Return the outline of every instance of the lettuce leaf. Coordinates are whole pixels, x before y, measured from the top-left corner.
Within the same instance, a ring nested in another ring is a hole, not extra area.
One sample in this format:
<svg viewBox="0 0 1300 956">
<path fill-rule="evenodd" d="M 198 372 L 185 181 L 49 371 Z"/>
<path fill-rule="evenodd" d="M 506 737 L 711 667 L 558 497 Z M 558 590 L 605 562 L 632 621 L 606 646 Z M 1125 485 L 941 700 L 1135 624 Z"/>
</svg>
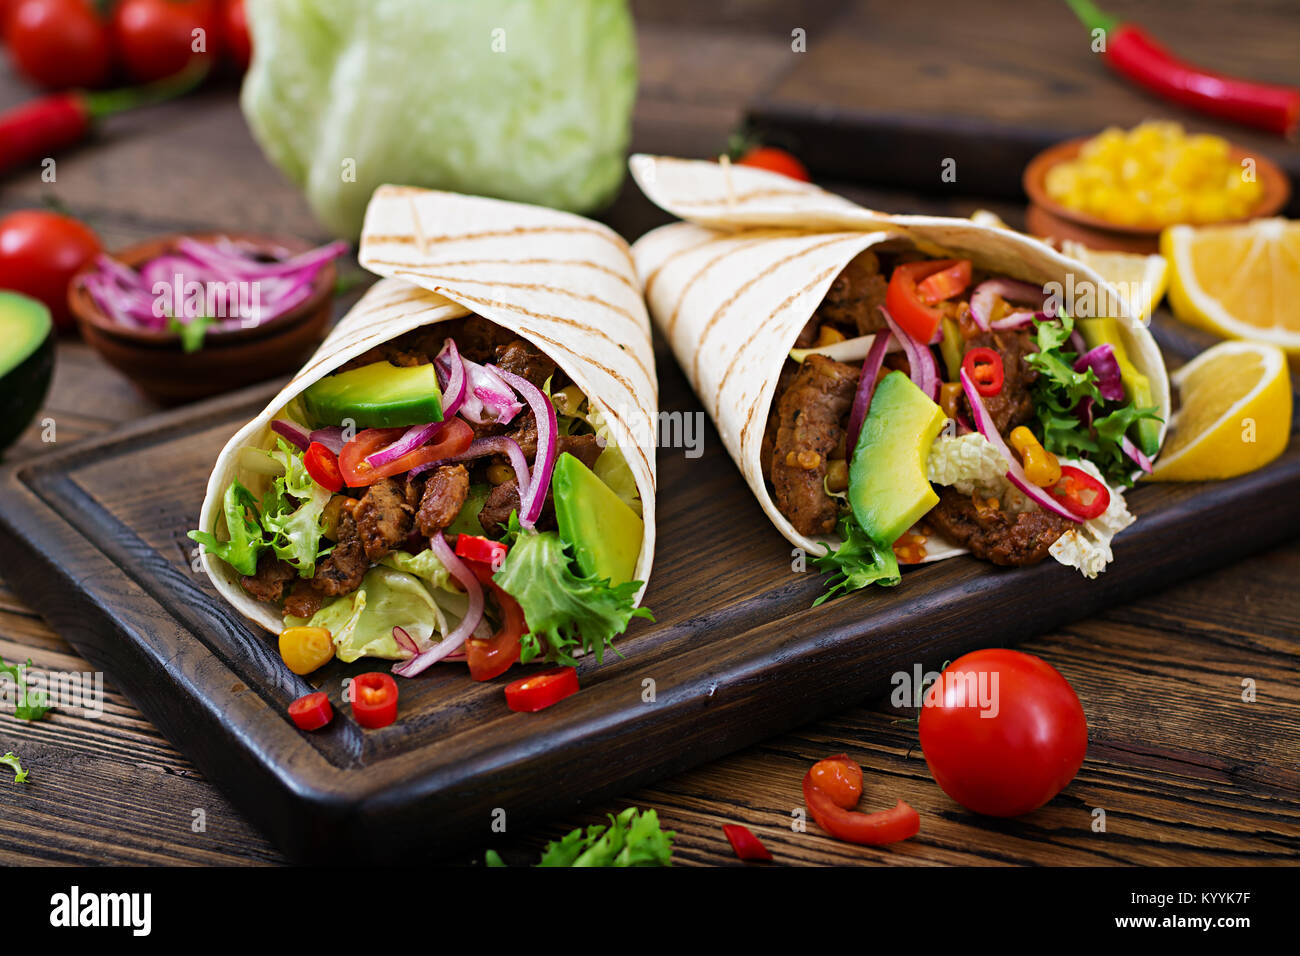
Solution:
<svg viewBox="0 0 1300 956">
<path fill-rule="evenodd" d="M 301 452 L 278 439 L 277 448 L 268 454 L 284 467 L 284 475 L 275 479 L 263 502 L 261 523 L 277 556 L 297 569 L 301 577 L 308 578 L 314 574 L 316 562 L 321 555 L 320 544 L 324 532 L 321 517 L 332 495 L 330 491 L 315 482 L 306 469 Z"/>
<path fill-rule="evenodd" d="M 261 554 L 269 545 L 265 538 L 258 504 L 251 492 L 236 479 L 228 487 L 223 497 L 223 512 L 229 536 L 227 541 L 219 541 L 214 533 L 198 530 L 188 532 L 188 537 L 200 544 L 206 552 L 222 559 L 242 575 L 252 575 L 256 573 L 258 560 Z"/>
<path fill-rule="evenodd" d="M 574 649 L 594 654 L 598 663 L 616 635 L 623 633 L 633 616 L 655 620 L 650 610 L 633 604 L 642 582 L 631 581 L 612 587 L 607 579 L 574 574 L 569 548 L 557 533 L 521 530 L 516 513 L 509 518 L 507 540 L 510 546 L 502 568 L 492 579 L 519 602 L 530 630 L 521 638 L 521 661 L 526 663 L 538 657 L 569 666 L 575 665 Z"/>
<path fill-rule="evenodd" d="M 813 603 L 814 608 L 841 593 L 847 594 L 875 583 L 885 586 L 896 586 L 901 580 L 901 573 L 892 547 L 881 547 L 866 534 L 849 513 L 840 518 L 837 532 L 844 541 L 835 552 L 813 558 L 814 564 L 819 570 L 833 574 L 828 581 L 828 590 Z"/>
<path fill-rule="evenodd" d="M 19 760 L 11 750 L 0 757 L 0 766 L 9 766 L 15 775 L 14 783 L 25 783 L 29 777 L 29 772 L 23 769 Z"/>
<path fill-rule="evenodd" d="M 609 816 L 610 826 L 598 825 L 576 829 L 560 840 L 548 843 L 538 867 L 620 867 L 671 866 L 672 840 L 677 833 L 662 830 L 654 810 L 641 811 L 635 807 L 628 807 L 616 816 Z"/>
</svg>

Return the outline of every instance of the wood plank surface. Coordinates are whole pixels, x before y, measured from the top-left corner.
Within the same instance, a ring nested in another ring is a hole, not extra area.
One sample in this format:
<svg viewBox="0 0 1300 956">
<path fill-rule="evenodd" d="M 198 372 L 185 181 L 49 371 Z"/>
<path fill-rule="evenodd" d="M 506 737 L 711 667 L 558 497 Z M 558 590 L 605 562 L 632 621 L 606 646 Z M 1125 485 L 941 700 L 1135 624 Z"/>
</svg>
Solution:
<svg viewBox="0 0 1300 956">
<path fill-rule="evenodd" d="M 497 845 L 510 863 L 533 860 L 544 841 L 631 803 L 655 809 L 678 834 L 676 860 L 684 865 L 736 863 L 719 830 L 724 822 L 747 822 L 786 863 L 1172 864 L 1293 862 L 1300 856 L 1300 781 L 1296 780 L 1300 625 L 1294 585 L 1300 573 L 1300 542 L 1293 542 L 1020 645 L 1058 666 L 1080 693 L 1092 731 L 1088 758 L 1075 784 L 1047 807 L 1018 821 L 989 821 L 966 813 L 934 787 L 901 713 L 878 698 L 659 783 L 505 836 Z M 0 863 L 276 863 L 282 856 L 109 683 L 105 684 L 105 713 L 96 721 L 54 712 L 35 725 L 0 712 L 0 752 L 15 748 L 34 774 L 25 788 L 0 782 Z M 265 162 L 248 136 L 228 88 L 206 92 L 195 100 L 109 121 L 99 139 L 61 158 L 56 184 L 22 173 L 0 183 L 0 211 L 39 204 L 53 197 L 94 222 L 111 246 L 170 229 L 212 227 L 270 228 L 323 238 L 300 196 Z M 790 68 L 789 15 L 780 3 L 637 3 L 643 91 L 634 122 L 634 148 L 693 156 L 719 153 L 749 102 Z M 867 804 L 884 807 L 901 795 L 923 813 L 921 837 L 887 852 L 851 847 L 790 828 L 791 812 L 801 804 L 797 783 L 812 760 L 844 750 L 868 770 Z M 44 413 L 58 423 L 53 445 L 34 427 L 5 460 L 30 460 L 154 410 L 79 342 L 61 342 L 54 384 Z M 8 661 L 32 657 L 38 670 L 87 670 L 90 666 L 5 587 L 0 567 L 0 654 Z M 965 213 L 989 200 L 962 195 L 938 201 L 901 191 L 874 190 L 859 196 L 877 208 Z M 627 187 L 608 216 L 623 228 L 639 231 L 663 219 Z M 1216 35 L 1198 22 L 1212 3 L 1156 5 L 1188 12 L 1165 35 Z M 813 29 L 833 23 L 844 5 L 828 1 L 800 9 Z M 0 71 L 0 108 L 31 95 L 17 80 Z M 1241 701 L 1241 681 L 1250 678 L 1258 687 L 1255 703 Z M 1251 3 L 1248 11 L 1292 11 L 1286 3 Z M 1096 807 L 1107 810 L 1107 831 L 1092 830 Z M 443 862 L 476 862 L 482 855 L 466 851 Z M 1010 17 L 1026 6 L 1007 2 L 999 10 Z M 1015 204 L 992 204 L 1014 222 Z"/>
</svg>

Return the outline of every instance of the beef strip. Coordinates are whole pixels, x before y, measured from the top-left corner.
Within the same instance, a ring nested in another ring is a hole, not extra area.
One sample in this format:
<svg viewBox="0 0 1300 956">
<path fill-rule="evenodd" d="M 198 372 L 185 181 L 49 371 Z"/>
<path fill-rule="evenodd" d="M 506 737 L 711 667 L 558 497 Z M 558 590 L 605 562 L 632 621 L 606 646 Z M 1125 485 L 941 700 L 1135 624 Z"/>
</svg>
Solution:
<svg viewBox="0 0 1300 956">
<path fill-rule="evenodd" d="M 558 440 L 557 455 L 565 453 L 571 454 L 589 468 L 593 468 L 603 449 L 597 436 L 593 434 L 561 436 Z"/>
<path fill-rule="evenodd" d="M 313 587 L 327 595 L 334 596 L 349 593 L 359 586 L 369 566 L 369 562 L 353 515 L 346 507 L 340 515 L 338 527 L 338 538 L 331 552 L 318 566 L 312 581 Z"/>
<path fill-rule="evenodd" d="M 425 485 L 416 518 L 416 523 L 422 536 L 431 536 L 442 531 L 456 519 L 468 496 L 469 486 L 468 472 L 463 464 L 439 466 L 430 476 Z"/>
<path fill-rule="evenodd" d="M 301 618 L 311 618 L 320 608 L 324 602 L 323 595 L 313 587 L 310 581 L 299 579 L 294 585 L 284 602 L 284 610 L 286 614 Z"/>
<path fill-rule="evenodd" d="M 855 257 L 833 281 L 817 311 L 816 317 L 855 329 L 858 335 L 870 334 L 887 327 L 879 308 L 885 304 L 887 277 L 881 273 L 879 258 L 868 249 Z"/>
<path fill-rule="evenodd" d="M 1005 330 L 980 333 L 966 342 L 966 350 L 982 347 L 991 348 L 1001 356 L 1004 373 L 1004 381 L 1001 390 L 995 395 L 983 397 L 983 403 L 990 414 L 998 431 L 1005 437 L 1017 426 L 1031 422 L 1035 417 L 1032 387 L 1039 377 L 1039 372 L 1025 361 L 1024 357 L 1038 350 L 1031 333 L 1023 330 Z M 969 403 L 962 395 L 963 409 L 970 415 Z"/>
<path fill-rule="evenodd" d="M 528 342 L 517 338 L 504 346 L 498 347 L 495 354 L 495 364 L 500 368 L 524 378 L 540 388 L 555 373 L 557 366 L 552 360 Z"/>
<path fill-rule="evenodd" d="M 520 498 L 517 481 L 512 478 L 493 488 L 479 514 L 479 524 L 489 536 L 497 537 L 505 532 L 510 513 L 520 511 Z M 558 441 L 557 454 L 570 453 L 590 469 L 603 450 L 596 435 L 561 436 Z M 552 494 L 549 488 L 547 497 L 537 523 L 539 529 L 548 530 L 556 527 Z"/>
<path fill-rule="evenodd" d="M 936 486 L 940 501 L 927 515 L 925 520 L 954 542 L 969 549 L 976 557 L 1004 566 L 1023 566 L 1037 563 L 1046 557 L 1050 547 L 1072 523 L 1055 513 L 1041 509 L 1012 514 L 996 508 L 977 508 L 971 497 L 960 493 L 948 486 Z"/>
<path fill-rule="evenodd" d="M 279 602 L 283 594 L 286 583 L 296 577 L 296 572 L 292 566 L 276 557 L 273 552 L 267 551 L 260 556 L 255 575 L 241 577 L 241 585 L 251 595 L 259 600 L 274 602 Z"/>
<path fill-rule="evenodd" d="M 851 407 L 858 380 L 858 369 L 816 354 L 807 357 L 788 388 L 777 403 L 778 427 L 774 443 L 770 475 L 778 507 L 800 533 L 808 535 L 828 534 L 834 531 L 837 509 L 835 500 L 825 493 L 824 484 L 828 457 L 844 440 L 843 420 Z"/>
<path fill-rule="evenodd" d="M 414 508 L 407 500 L 405 485 L 392 478 L 386 478 L 370 486 L 353 509 L 353 516 L 367 560 L 376 562 L 404 542 L 412 529 Z"/>
</svg>

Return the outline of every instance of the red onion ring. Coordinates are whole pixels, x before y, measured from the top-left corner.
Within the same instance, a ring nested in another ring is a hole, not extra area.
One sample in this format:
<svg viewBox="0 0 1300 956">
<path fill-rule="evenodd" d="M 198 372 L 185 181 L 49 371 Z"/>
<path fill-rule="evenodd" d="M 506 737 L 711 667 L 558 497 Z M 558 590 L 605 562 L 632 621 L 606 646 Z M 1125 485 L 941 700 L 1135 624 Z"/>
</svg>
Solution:
<svg viewBox="0 0 1300 956">
<path fill-rule="evenodd" d="M 977 286 L 973 292 L 969 304 L 971 316 L 983 331 L 991 330 L 990 319 L 994 297 L 999 296 L 1008 302 L 1030 303 L 1041 309 L 1047 298 L 1040 287 L 1028 282 L 1009 279 L 989 279 Z"/>
<path fill-rule="evenodd" d="M 493 367 L 494 371 L 523 397 L 534 413 L 537 427 L 537 453 L 533 465 L 532 478 L 526 492 L 521 491 L 520 520 L 521 525 L 531 528 L 541 514 L 556 457 L 558 426 L 554 407 L 541 390 L 526 379 L 503 369 Z"/>
<path fill-rule="evenodd" d="M 442 371 L 445 364 L 445 381 L 441 386 L 443 390 L 443 420 L 452 418 L 463 404 L 466 394 L 467 376 L 464 363 L 452 338 L 448 337 L 434 362 L 436 371 Z"/>
<path fill-rule="evenodd" d="M 929 346 L 919 343 L 904 331 L 895 321 L 884 306 L 879 306 L 880 310 L 896 339 L 902 344 L 904 352 L 908 360 L 911 379 L 923 393 L 932 400 L 937 401 L 940 393 L 940 378 L 937 364 Z"/>
<path fill-rule="evenodd" d="M 492 436 L 474 440 L 466 451 L 458 455 L 417 466 L 410 471 L 410 475 L 414 476 L 443 465 L 473 460 L 491 454 L 505 454 L 509 459 L 516 476 L 518 489 L 527 488 L 529 481 L 529 470 L 526 459 L 518 443 L 508 436 Z"/>
<path fill-rule="evenodd" d="M 329 426 L 312 431 L 309 437 L 310 442 L 321 444 L 335 455 L 340 454 L 345 442 L 343 437 L 344 431 L 343 426 Z"/>
<path fill-rule="evenodd" d="M 1122 451 L 1132 460 L 1136 463 L 1143 472 L 1150 474 L 1153 472 L 1153 465 L 1150 459 L 1127 436 L 1123 436 L 1120 443 Z"/>
<path fill-rule="evenodd" d="M 877 332 L 861 368 L 859 381 L 846 432 L 846 450 L 849 461 L 853 458 L 861 428 L 869 408 L 878 375 L 883 363 L 884 357 L 894 333 L 882 330 Z"/>
<path fill-rule="evenodd" d="M 276 419 L 271 422 L 271 429 L 277 434 L 285 438 L 301 450 L 305 450 L 309 447 L 311 440 L 308 430 L 298 424 L 285 419 Z"/>
<path fill-rule="evenodd" d="M 465 616 L 457 627 L 429 649 L 407 660 L 394 665 L 392 672 L 400 676 L 412 678 L 461 647 L 477 626 L 483 615 L 484 597 L 482 588 L 477 578 L 454 553 L 441 532 L 430 537 L 430 547 L 452 576 L 464 587 L 469 598 L 469 607 Z"/>
<path fill-rule="evenodd" d="M 423 446 L 435 438 L 446 422 L 432 422 L 427 424 L 410 426 L 396 441 L 366 457 L 365 461 L 373 468 L 380 468 Z"/>
</svg>

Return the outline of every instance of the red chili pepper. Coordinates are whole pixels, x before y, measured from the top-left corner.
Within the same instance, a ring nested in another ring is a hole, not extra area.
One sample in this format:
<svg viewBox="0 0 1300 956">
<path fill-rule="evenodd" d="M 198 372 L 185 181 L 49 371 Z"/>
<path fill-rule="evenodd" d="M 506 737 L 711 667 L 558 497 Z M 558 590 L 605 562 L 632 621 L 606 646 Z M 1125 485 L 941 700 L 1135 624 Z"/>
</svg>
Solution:
<svg viewBox="0 0 1300 956">
<path fill-rule="evenodd" d="M 371 672 L 359 675 L 353 679 L 351 691 L 353 715 L 359 725 L 371 729 L 378 729 L 392 724 L 396 718 L 398 698 L 398 687 L 390 674 L 379 672 Z"/>
<path fill-rule="evenodd" d="M 337 456 L 320 442 L 311 442 L 303 457 L 303 463 L 308 473 L 315 482 L 327 490 L 337 492 L 342 490 L 344 483 Z"/>
<path fill-rule="evenodd" d="M 578 692 L 579 685 L 575 667 L 558 667 L 509 683 L 505 689 L 507 705 L 511 710 L 519 712 L 534 712 L 548 707 Z"/>
<path fill-rule="evenodd" d="M 51 153 L 79 142 L 88 132 L 92 120 L 130 109 L 159 102 L 182 95 L 197 86 L 208 70 L 205 63 L 193 68 L 188 68 L 175 76 L 151 85 L 104 92 L 73 91 L 41 97 L 0 113 L 0 175 L 31 161 L 48 157 Z"/>
<path fill-rule="evenodd" d="M 746 826 L 729 824 L 722 827 L 724 833 L 738 858 L 743 861 L 756 860 L 771 861 L 773 856 L 756 836 Z"/>
<path fill-rule="evenodd" d="M 493 570 L 500 570 L 501 565 L 508 551 L 507 545 L 501 542 L 493 541 L 487 538 L 462 533 L 458 536 L 454 551 L 457 556 L 473 561 L 480 562 Z"/>
<path fill-rule="evenodd" d="M 919 815 L 915 809 L 900 799 L 892 809 L 869 814 L 859 812 L 837 805 L 833 798 L 815 784 L 811 768 L 803 780 L 803 793 L 808 810 L 818 824 L 829 834 L 838 839 L 862 845 L 884 845 L 913 837 L 919 830 Z"/>
<path fill-rule="evenodd" d="M 1048 489 L 1050 493 L 1059 499 L 1069 511 L 1084 520 L 1090 520 L 1099 516 L 1107 510 L 1110 502 L 1110 493 L 1105 485 L 1086 472 L 1074 466 L 1062 465 L 1060 479 Z"/>
<path fill-rule="evenodd" d="M 333 709 L 325 692 L 317 692 L 300 697 L 289 705 L 288 712 L 295 725 L 300 729 L 306 731 L 314 731 L 328 724 L 333 719 Z"/>
<path fill-rule="evenodd" d="M 1106 38 L 1105 59 L 1115 70 L 1156 94 L 1213 116 L 1264 129 L 1286 136 L 1293 132 L 1300 117 L 1300 90 L 1292 87 L 1263 83 L 1226 76 L 1183 61 L 1159 44 L 1138 26 L 1109 17 L 1088 0 L 1066 0 L 1079 18 L 1091 30 L 1103 30 Z"/>
<path fill-rule="evenodd" d="M 989 397 L 999 394 L 1004 384 L 1005 372 L 1001 357 L 995 350 L 985 347 L 978 347 L 966 351 L 962 361 L 962 366 L 972 380 L 978 393 L 982 396 Z"/>
</svg>

